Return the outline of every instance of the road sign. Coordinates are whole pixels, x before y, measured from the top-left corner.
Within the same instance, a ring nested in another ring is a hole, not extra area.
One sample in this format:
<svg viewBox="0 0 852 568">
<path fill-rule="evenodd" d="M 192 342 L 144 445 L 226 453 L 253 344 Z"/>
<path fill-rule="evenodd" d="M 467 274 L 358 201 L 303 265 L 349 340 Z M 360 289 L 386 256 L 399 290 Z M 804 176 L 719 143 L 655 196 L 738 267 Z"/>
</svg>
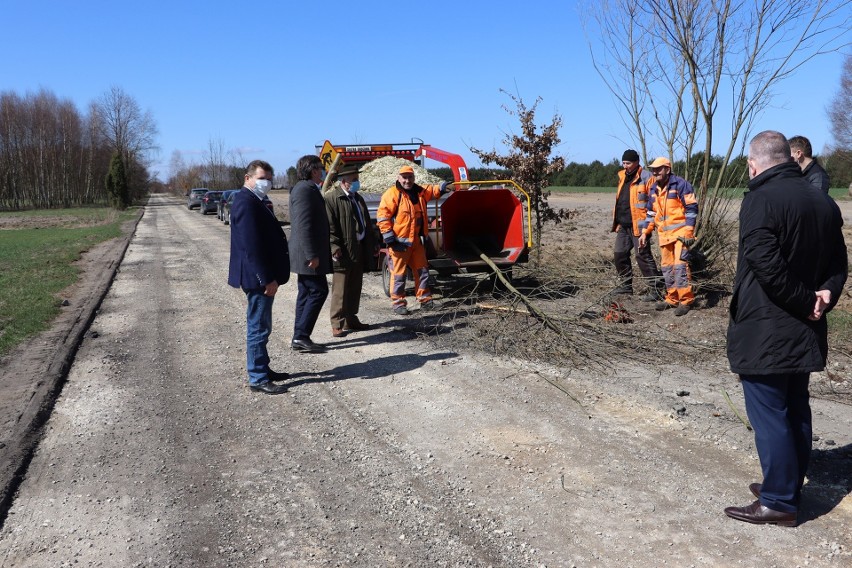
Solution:
<svg viewBox="0 0 852 568">
<path fill-rule="evenodd" d="M 321 160 L 324 168 L 327 172 L 329 170 L 337 157 L 338 153 L 334 148 L 330 142 L 326 140 L 321 150 L 320 155 Z"/>
</svg>

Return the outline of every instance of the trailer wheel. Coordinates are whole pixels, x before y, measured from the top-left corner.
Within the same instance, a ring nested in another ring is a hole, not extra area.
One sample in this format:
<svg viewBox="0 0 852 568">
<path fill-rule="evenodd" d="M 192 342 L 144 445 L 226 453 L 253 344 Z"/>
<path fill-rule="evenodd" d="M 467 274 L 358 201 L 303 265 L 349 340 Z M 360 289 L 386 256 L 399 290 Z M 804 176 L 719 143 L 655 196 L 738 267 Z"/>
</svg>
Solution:
<svg viewBox="0 0 852 568">
<path fill-rule="evenodd" d="M 384 288 L 384 291 L 387 297 L 390 297 L 390 290 L 391 276 L 389 262 L 390 264 L 390 259 L 389 255 L 381 255 L 381 264 L 382 280 Z"/>
</svg>

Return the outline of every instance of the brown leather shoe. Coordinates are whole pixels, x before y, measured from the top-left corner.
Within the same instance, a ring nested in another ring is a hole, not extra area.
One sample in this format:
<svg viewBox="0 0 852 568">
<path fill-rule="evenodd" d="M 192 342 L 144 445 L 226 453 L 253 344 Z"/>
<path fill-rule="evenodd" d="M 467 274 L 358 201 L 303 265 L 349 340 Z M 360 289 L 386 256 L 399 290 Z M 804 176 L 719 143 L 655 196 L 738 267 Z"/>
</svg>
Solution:
<svg viewBox="0 0 852 568">
<path fill-rule="evenodd" d="M 790 513 L 782 512 L 770 509 L 764 506 L 758 500 L 748 506 L 744 507 L 729 507 L 724 510 L 725 514 L 730 517 L 739 520 L 755 524 L 773 524 L 790 527 L 795 527 L 797 523 L 797 516 L 795 512 Z"/>
<path fill-rule="evenodd" d="M 338 328 L 332 328 L 332 335 L 335 337 L 342 337 L 348 334 L 346 329 Z"/>
<path fill-rule="evenodd" d="M 761 491 L 762 487 L 762 484 L 758 483 L 753 483 L 749 485 L 749 489 L 752 494 L 759 499 Z"/>
</svg>

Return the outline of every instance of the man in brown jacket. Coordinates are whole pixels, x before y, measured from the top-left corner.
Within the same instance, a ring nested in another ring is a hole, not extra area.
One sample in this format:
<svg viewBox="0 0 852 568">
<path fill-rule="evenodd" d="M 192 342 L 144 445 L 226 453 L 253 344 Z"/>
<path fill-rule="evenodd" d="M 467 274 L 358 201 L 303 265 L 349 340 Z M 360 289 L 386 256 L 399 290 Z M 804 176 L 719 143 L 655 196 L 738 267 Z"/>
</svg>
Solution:
<svg viewBox="0 0 852 568">
<path fill-rule="evenodd" d="M 367 330 L 369 326 L 361 322 L 358 317 L 364 272 L 369 269 L 369 264 L 374 254 L 374 231 L 365 201 L 358 193 L 360 187 L 358 167 L 354 166 L 345 166 L 337 175 L 338 185 L 324 195 L 330 230 L 330 242 L 333 264 L 333 271 L 330 313 L 332 333 L 335 337 L 341 337 L 350 331 Z"/>
</svg>

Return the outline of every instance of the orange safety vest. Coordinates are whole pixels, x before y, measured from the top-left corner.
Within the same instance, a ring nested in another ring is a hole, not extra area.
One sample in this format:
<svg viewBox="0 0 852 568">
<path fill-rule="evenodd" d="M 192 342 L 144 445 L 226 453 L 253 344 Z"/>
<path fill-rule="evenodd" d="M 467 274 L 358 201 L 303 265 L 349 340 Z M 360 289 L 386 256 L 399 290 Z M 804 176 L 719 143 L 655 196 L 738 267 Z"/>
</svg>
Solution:
<svg viewBox="0 0 852 568">
<path fill-rule="evenodd" d="M 650 180 L 648 173 L 643 171 L 640 165 L 629 187 L 630 195 L 629 200 L 633 229 L 633 235 L 637 237 L 640 235 L 640 229 L 646 220 L 648 204 L 648 187 Z M 623 187 L 627 171 L 623 169 L 618 172 L 618 181 L 616 199 L 616 205 L 613 206 L 612 223 L 612 232 L 615 232 L 618 225 L 616 218 L 616 208 L 619 197 Z"/>
<path fill-rule="evenodd" d="M 392 233 L 398 241 L 411 246 L 422 236 L 428 235 L 428 215 L 426 203 L 430 200 L 440 198 L 440 185 L 430 185 L 420 186 L 415 184 L 413 191 L 417 192 L 419 197 L 418 203 L 414 203 L 409 197 L 407 193 L 396 185 L 386 190 L 381 199 L 377 212 L 377 225 L 383 238 Z M 418 225 L 418 215 L 421 221 L 419 226 L 421 232 L 417 235 Z"/>
<path fill-rule="evenodd" d="M 666 188 L 660 190 L 654 181 L 650 184 L 649 189 L 650 198 L 646 226 L 642 231 L 649 236 L 656 227 L 658 231 L 659 246 L 662 246 L 676 241 L 678 237 L 693 238 L 698 211 L 698 205 L 693 188 L 685 179 L 670 174 Z"/>
</svg>

